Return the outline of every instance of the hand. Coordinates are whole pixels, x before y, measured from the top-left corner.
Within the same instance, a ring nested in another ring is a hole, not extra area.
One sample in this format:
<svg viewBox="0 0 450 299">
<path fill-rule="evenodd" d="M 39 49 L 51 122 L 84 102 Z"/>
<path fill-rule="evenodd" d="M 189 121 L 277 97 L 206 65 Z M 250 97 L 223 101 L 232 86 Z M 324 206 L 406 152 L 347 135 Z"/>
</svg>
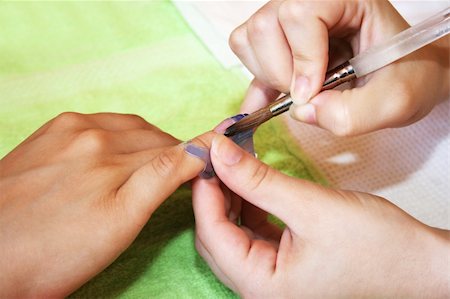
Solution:
<svg viewBox="0 0 450 299">
<path fill-rule="evenodd" d="M 409 26 L 388 1 L 331 1 L 275 0 L 269 2 L 230 35 L 230 47 L 255 76 L 242 107 L 242 112 L 251 112 L 266 105 L 280 94 L 290 92 L 295 104 L 291 108 L 291 116 L 302 122 L 316 125 L 341 136 L 360 134 L 384 128 L 404 126 L 421 119 L 430 111 L 439 100 L 447 98 L 449 94 L 448 60 L 448 38 L 442 39 L 372 74 L 355 81 L 356 88 L 344 91 L 332 90 L 319 93 L 323 83 L 327 66 L 333 67 L 405 29 Z"/>
<path fill-rule="evenodd" d="M 90 115 L 64 113 L 46 124 L 0 161 L 0 298 L 30 297 L 63 297 L 75 290 L 114 261 L 133 241 L 158 206 L 181 184 L 195 177 L 205 167 L 203 162 L 187 154 L 178 140 L 136 116 L 105 113 Z M 194 144 L 209 143 L 209 133 L 193 140 Z"/>
<path fill-rule="evenodd" d="M 448 232 L 426 226 L 384 199 L 370 194 L 325 188 L 310 182 L 286 176 L 262 163 L 243 151 L 223 136 L 213 138 L 211 153 L 212 162 L 218 177 L 230 190 L 220 185 L 218 180 L 195 180 L 193 187 L 193 200 L 196 223 L 196 246 L 199 253 L 206 261 L 221 281 L 244 298 L 288 298 L 309 297 L 320 298 L 341 297 L 345 298 L 364 297 L 448 297 L 450 293 L 448 282 L 448 260 L 450 253 L 450 237 Z M 242 209 L 240 227 L 236 224 L 239 211 L 233 205 L 236 196 L 229 191 L 235 193 L 254 206 L 252 211 Z M 258 211 L 256 207 L 275 215 L 287 225 L 283 231 L 266 221 L 265 212 Z"/>
</svg>

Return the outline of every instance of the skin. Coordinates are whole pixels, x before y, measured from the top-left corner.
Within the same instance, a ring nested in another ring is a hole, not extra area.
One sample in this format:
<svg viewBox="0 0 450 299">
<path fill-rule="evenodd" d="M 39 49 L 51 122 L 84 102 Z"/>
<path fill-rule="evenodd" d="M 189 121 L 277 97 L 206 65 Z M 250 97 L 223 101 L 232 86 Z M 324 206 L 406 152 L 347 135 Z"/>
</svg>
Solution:
<svg viewBox="0 0 450 299">
<path fill-rule="evenodd" d="M 430 227 L 418 221 L 385 199 L 370 194 L 325 188 L 310 182 L 286 176 L 259 161 L 222 136 L 217 136 L 212 140 L 211 157 L 218 178 L 211 180 L 197 179 L 193 186 L 193 200 L 196 223 L 196 248 L 220 280 L 244 298 L 360 298 L 364 297 L 387 298 L 448 298 L 450 294 L 449 276 L 450 242 L 450 232 Z M 283 231 L 267 221 L 267 212 L 276 216 L 287 225 Z M 239 198 L 248 203 L 246 208 L 234 204 Z"/>
<path fill-rule="evenodd" d="M 319 93 L 328 67 L 333 67 L 405 29 L 409 26 L 388 1 L 341 1 L 272 0 L 266 4 L 243 24 L 234 30 L 230 37 L 230 46 L 234 52 L 255 76 L 248 90 L 242 111 L 248 113 L 265 106 L 282 92 L 286 93 L 290 92 L 294 102 L 290 111 L 292 117 L 305 123 L 316 125 L 340 136 L 356 135 L 390 127 L 398 127 L 408 125 L 420 119 L 430 112 L 437 102 L 448 97 L 449 91 L 449 61 L 448 50 L 449 38 L 444 38 L 354 82 L 354 88 L 345 90 L 331 90 Z"/>
<path fill-rule="evenodd" d="M 213 140 L 211 158 L 218 177 L 211 180 L 197 180 L 193 187 L 197 249 L 222 281 L 245 298 L 287 297 L 450 297 L 448 270 L 450 233 L 424 225 L 384 199 L 369 194 L 323 188 L 312 183 L 288 177 L 268 167 L 242 151 L 221 135 Z M 46 124 L 0 161 L 0 297 L 62 297 L 71 293 L 114 261 L 131 243 L 159 205 L 181 184 L 196 176 L 204 168 L 204 163 L 185 153 L 179 141 L 136 116 L 111 114 L 84 115 L 65 113 Z M 248 92 L 242 111 L 250 112 L 273 99 L 281 92 L 291 92 L 296 102 L 291 114 L 297 119 L 329 130 L 338 135 L 354 135 L 383 128 L 407 125 L 426 115 L 443 95 L 448 95 L 448 40 L 435 43 L 371 75 L 356 81 L 356 88 L 344 91 L 327 91 L 317 95 L 328 63 L 349 55 L 349 49 L 356 53 L 406 28 L 406 23 L 387 2 L 377 1 L 356 2 L 309 2 L 288 0 L 270 2 L 232 34 L 230 44 L 236 53 L 256 76 Z M 288 225 L 284 231 L 267 222 L 267 211 L 277 216 Z M 203 147 L 210 147 L 214 132 L 197 137 L 193 142 Z M 333 53 L 328 58 L 328 41 L 330 36 Z"/>
<path fill-rule="evenodd" d="M 138 116 L 107 113 L 88 115 L 73 113 L 64 113 L 44 125 L 0 161 L 0 298 L 40 297 L 50 298 L 67 296 L 109 265 L 131 244 L 157 207 L 183 183 L 198 175 L 204 166 L 203 162 L 185 153 L 180 141 L 156 128 Z M 201 147 L 210 143 L 211 133 L 207 133 L 191 141 Z"/>
<path fill-rule="evenodd" d="M 219 177 L 208 180 L 197 180 L 192 188 L 196 221 L 196 247 L 220 279 L 243 297 L 297 297 L 301 294 L 308 297 L 339 296 L 424 297 L 430 294 L 445 297 L 450 295 L 448 284 L 448 265 L 441 261 L 449 258 L 449 233 L 424 225 L 383 199 L 368 194 L 328 189 L 283 175 L 245 153 L 222 135 L 210 132 L 192 140 L 200 147 L 210 147 L 213 136 L 211 160 Z M 71 293 L 114 261 L 131 243 L 159 205 L 181 184 L 196 176 L 204 168 L 204 162 L 187 154 L 177 140 L 136 116 L 111 114 L 86 115 L 65 113 L 46 124 L 0 161 L 0 268 L 0 297 L 63 297 Z M 284 231 L 267 222 L 267 212 L 274 214 L 288 225 Z"/>
</svg>

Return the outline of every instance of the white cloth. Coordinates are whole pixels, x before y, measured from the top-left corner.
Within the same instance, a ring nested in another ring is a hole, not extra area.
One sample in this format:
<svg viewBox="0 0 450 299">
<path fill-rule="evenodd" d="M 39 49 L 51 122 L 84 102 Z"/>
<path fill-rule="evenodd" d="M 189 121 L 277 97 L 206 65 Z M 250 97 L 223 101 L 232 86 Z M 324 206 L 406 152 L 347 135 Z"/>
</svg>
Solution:
<svg viewBox="0 0 450 299">
<path fill-rule="evenodd" d="M 305 151 L 333 185 L 342 188 L 368 192 L 387 198 L 421 221 L 429 225 L 450 229 L 450 102 L 447 101 L 437 106 L 426 118 L 406 128 L 384 130 L 364 136 L 349 138 L 338 138 L 318 128 L 298 123 L 284 116 L 290 130 Z M 228 36 L 234 28 L 242 23 L 254 12 L 263 5 L 264 1 L 179 2 L 174 2 L 188 22 L 210 50 L 225 67 L 238 67 L 250 75 L 230 50 L 228 46 Z M 410 24 L 414 24 L 444 8 L 449 6 L 450 1 L 391 1 Z"/>
</svg>

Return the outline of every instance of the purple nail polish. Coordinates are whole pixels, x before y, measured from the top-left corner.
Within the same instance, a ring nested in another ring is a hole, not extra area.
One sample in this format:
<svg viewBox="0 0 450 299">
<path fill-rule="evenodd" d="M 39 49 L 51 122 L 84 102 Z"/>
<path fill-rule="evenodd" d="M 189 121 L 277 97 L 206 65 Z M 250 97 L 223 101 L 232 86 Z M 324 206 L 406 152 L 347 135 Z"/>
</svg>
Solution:
<svg viewBox="0 0 450 299">
<path fill-rule="evenodd" d="M 242 132 L 230 137 L 235 143 L 245 150 L 253 155 L 255 154 L 254 151 L 253 135 L 254 133 L 252 129 Z"/>
<path fill-rule="evenodd" d="M 235 143 L 248 152 L 254 155 L 254 150 L 253 135 L 254 131 L 252 130 L 246 130 L 248 131 L 241 132 L 235 135 L 230 137 Z M 231 119 L 235 122 L 239 121 L 249 115 L 246 113 L 244 114 L 239 114 L 234 116 L 229 119 Z"/>
<path fill-rule="evenodd" d="M 229 118 L 231 119 L 235 122 L 239 121 L 243 118 L 249 115 L 246 113 L 244 114 L 238 114 L 234 116 L 233 116 Z"/>
<path fill-rule="evenodd" d="M 214 128 L 214 132 L 218 133 L 219 134 L 224 134 L 227 128 L 237 122 L 249 114 L 237 114 L 237 115 L 227 118 L 221 122 Z"/>
<path fill-rule="evenodd" d="M 199 175 L 202 178 L 208 179 L 214 176 L 214 171 L 210 158 L 210 154 L 209 149 L 197 146 L 189 141 L 185 143 L 185 151 L 192 156 L 196 157 L 204 161 L 205 162 L 205 166 L 203 170 Z"/>
<path fill-rule="evenodd" d="M 199 158 L 205 162 L 205 167 L 199 175 L 201 178 L 208 179 L 214 177 L 215 173 L 211 162 L 209 149 L 197 146 L 190 141 L 185 142 L 185 151 L 192 156 Z M 238 145 L 246 151 L 255 156 L 253 138 L 254 131 L 251 129 L 237 134 L 229 138 Z M 239 114 L 226 119 L 219 124 L 214 130 L 216 133 L 223 134 L 228 127 L 245 117 L 249 114 Z"/>
</svg>

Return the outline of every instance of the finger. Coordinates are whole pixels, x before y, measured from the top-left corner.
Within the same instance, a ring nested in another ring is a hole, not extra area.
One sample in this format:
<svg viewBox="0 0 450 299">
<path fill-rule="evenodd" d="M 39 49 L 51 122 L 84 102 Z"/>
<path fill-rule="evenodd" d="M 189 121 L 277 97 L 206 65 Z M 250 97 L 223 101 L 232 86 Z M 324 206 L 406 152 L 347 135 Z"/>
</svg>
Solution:
<svg viewBox="0 0 450 299">
<path fill-rule="evenodd" d="M 224 195 L 217 183 L 209 180 L 196 180 L 193 185 L 193 205 L 196 222 L 196 233 L 199 240 L 203 244 L 215 263 L 227 277 L 233 277 L 233 281 L 240 281 L 246 274 L 244 268 L 253 244 L 249 237 L 244 231 L 229 220 L 226 214 Z M 261 248 L 253 248 L 257 251 Z M 273 262 L 276 262 L 274 257 Z"/>
<path fill-rule="evenodd" d="M 260 66 L 255 55 L 248 39 L 246 23 L 245 23 L 235 29 L 231 34 L 229 40 L 229 45 L 232 50 L 238 57 L 241 61 L 247 68 L 256 78 L 260 78 L 261 80 L 265 80 L 265 75 Z"/>
<path fill-rule="evenodd" d="M 278 20 L 278 9 L 282 1 L 270 1 L 256 12 L 247 22 L 247 35 L 254 54 L 264 75 L 264 84 L 271 88 L 285 93 L 289 92 L 293 69 L 291 53 L 289 46 Z"/>
<path fill-rule="evenodd" d="M 50 121 L 50 127 L 48 130 L 51 132 L 56 132 L 77 131 L 85 129 L 91 129 L 100 128 L 113 131 L 137 129 L 145 129 L 156 130 L 157 128 L 144 120 L 143 118 L 136 115 L 113 113 L 106 113 L 84 114 L 73 112 L 64 112 L 59 115 Z"/>
<path fill-rule="evenodd" d="M 211 150 L 211 157 L 214 168 L 221 181 L 237 194 L 250 203 L 276 216 L 289 226 L 296 229 L 302 221 L 311 217 L 318 212 L 318 206 L 314 202 L 328 196 L 327 189 L 307 181 L 295 179 L 287 176 L 271 168 L 244 151 L 227 138 L 218 134 L 213 140 Z"/>
<path fill-rule="evenodd" d="M 89 129 L 97 129 L 101 128 L 106 130 L 117 131 L 123 130 L 144 129 L 155 131 L 160 131 L 160 129 L 150 124 L 140 117 L 136 115 L 127 114 L 109 113 L 84 114 L 73 112 L 64 112 L 46 123 L 23 142 L 22 144 L 28 143 L 34 140 L 46 132 L 64 132 L 77 131 Z"/>
<path fill-rule="evenodd" d="M 293 117 L 303 122 L 316 125 L 329 131 L 338 136 L 351 136 L 374 131 L 385 128 L 399 126 L 407 122 L 409 118 L 414 117 L 417 111 L 412 99 L 411 86 L 406 86 L 409 82 L 393 82 L 392 79 L 400 76 L 394 64 L 374 74 L 364 86 L 343 91 L 331 90 L 320 93 L 305 105 L 292 107 L 290 112 Z M 387 87 L 386 82 L 391 82 Z"/>
<path fill-rule="evenodd" d="M 352 11 L 344 6 L 352 6 L 340 1 L 286 1 L 280 6 L 279 13 L 279 20 L 291 50 L 293 61 L 293 73 L 290 91 L 295 104 L 304 104 L 313 96 L 319 92 L 323 83 L 328 62 L 328 43 L 329 35 L 328 31 L 341 21 L 344 12 L 350 14 Z"/>
<path fill-rule="evenodd" d="M 201 242 L 211 254 L 218 266 L 227 274 L 237 274 L 238 265 L 243 262 L 248 252 L 250 245 L 250 240 L 246 234 L 237 226 L 227 219 L 225 201 L 225 197 L 217 181 L 207 180 L 196 180 L 193 184 L 193 206 L 196 223 L 196 233 Z M 232 255 L 236 258 L 230 260 L 226 257 Z M 230 246 L 234 246 L 233 250 L 227 253 Z M 224 243 L 230 244 L 224 247 Z"/>
<path fill-rule="evenodd" d="M 109 113 L 96 113 L 94 114 L 86 114 L 87 118 L 99 125 L 102 128 L 106 130 L 116 131 L 125 130 L 140 129 L 157 130 L 161 130 L 153 125 L 149 123 L 141 117 L 137 115 L 131 114 Z"/>
<path fill-rule="evenodd" d="M 237 219 L 239 218 L 240 213 L 241 199 L 227 188 L 225 185 L 223 185 L 217 177 L 213 177 L 208 179 L 208 184 L 211 184 L 219 187 L 221 192 L 222 192 L 224 199 L 225 213 L 230 221 L 234 223 L 237 223 Z M 201 178 L 196 178 L 199 179 Z"/>
<path fill-rule="evenodd" d="M 293 117 L 303 122 L 313 124 L 328 130 L 338 136 L 348 136 L 361 134 L 389 127 L 395 127 L 407 124 L 425 115 L 417 112 L 417 103 L 412 99 L 421 97 L 419 90 L 414 88 L 417 84 L 413 84 L 408 80 L 394 80 L 398 78 L 412 78 L 416 82 L 428 81 L 424 74 L 431 75 L 426 72 L 417 72 L 417 61 L 421 60 L 413 57 L 420 51 L 417 51 L 376 72 L 355 81 L 358 86 L 363 86 L 351 90 L 339 91 L 329 91 L 323 92 L 314 97 L 308 104 L 302 106 L 292 105 L 290 113 Z M 377 18 L 370 18 L 371 24 L 360 28 L 360 35 L 371 35 L 371 42 L 359 45 L 359 51 L 364 50 L 372 44 L 378 43 L 390 37 L 407 28 L 407 23 L 399 16 L 397 11 L 387 2 L 373 2 L 370 7 L 376 12 Z M 345 7 L 345 13 L 339 22 L 333 27 L 332 32 L 344 29 L 352 29 L 359 20 L 363 21 L 361 11 L 355 10 L 354 2 L 346 2 Z M 348 16 L 351 11 L 355 12 L 354 21 L 349 21 Z M 370 32 L 370 26 L 375 27 L 380 29 L 375 32 Z M 431 110 L 431 104 L 425 112 Z M 377 26 L 383 24 L 388 26 Z"/>
<path fill-rule="evenodd" d="M 94 129 L 90 128 L 79 132 L 72 133 L 67 140 L 65 155 L 72 157 L 79 156 L 86 156 L 112 154 L 124 154 L 137 152 L 150 149 L 179 144 L 179 141 L 166 133 L 147 130 L 110 131 L 102 129 Z M 46 138 L 55 138 L 56 133 L 42 137 L 40 141 L 44 147 L 48 147 L 49 143 L 46 144 Z"/>
<path fill-rule="evenodd" d="M 229 190 L 224 184 L 220 183 L 220 182 L 217 177 L 214 177 L 209 180 L 212 181 L 216 181 L 224 195 L 225 201 L 225 206 L 226 214 L 229 220 L 234 223 L 237 224 L 241 211 L 241 206 L 242 202 L 241 198 Z"/>
<path fill-rule="evenodd" d="M 174 146 L 180 143 L 180 141 L 169 134 L 163 132 L 158 129 L 130 129 L 132 130 L 114 131 L 104 131 L 108 137 L 111 148 L 114 152 L 123 154 L 134 153 L 141 154 L 139 152 L 156 148 Z"/>
<path fill-rule="evenodd" d="M 242 204 L 243 202 L 241 198 L 233 192 L 229 191 L 231 193 L 230 196 L 230 207 L 228 213 L 228 219 L 232 222 L 236 224 L 238 223 L 241 214 L 242 208 Z M 229 190 L 227 186 L 226 188 Z"/>
<path fill-rule="evenodd" d="M 146 222 L 154 210 L 171 194 L 182 184 L 197 176 L 205 168 L 205 163 L 201 160 L 189 154 L 185 151 L 185 144 L 178 144 L 180 145 L 168 147 L 148 154 L 153 158 L 132 173 L 128 180 L 117 190 L 117 197 L 129 203 L 130 211 L 136 213 L 136 217 L 141 216 L 142 221 Z M 212 131 L 192 139 L 192 144 L 208 148 L 214 135 Z"/>
<path fill-rule="evenodd" d="M 247 91 L 244 101 L 241 106 L 240 113 L 251 113 L 268 105 L 273 101 L 279 96 L 280 92 L 274 89 L 268 87 L 261 82 L 255 78 L 252 81 Z"/>
<path fill-rule="evenodd" d="M 196 250 L 205 261 L 219 280 L 236 293 L 238 292 L 238 290 L 236 286 L 230 278 L 226 275 L 223 272 L 220 268 L 216 263 L 212 256 L 200 240 L 198 236 L 196 236 L 195 242 Z"/>
</svg>

